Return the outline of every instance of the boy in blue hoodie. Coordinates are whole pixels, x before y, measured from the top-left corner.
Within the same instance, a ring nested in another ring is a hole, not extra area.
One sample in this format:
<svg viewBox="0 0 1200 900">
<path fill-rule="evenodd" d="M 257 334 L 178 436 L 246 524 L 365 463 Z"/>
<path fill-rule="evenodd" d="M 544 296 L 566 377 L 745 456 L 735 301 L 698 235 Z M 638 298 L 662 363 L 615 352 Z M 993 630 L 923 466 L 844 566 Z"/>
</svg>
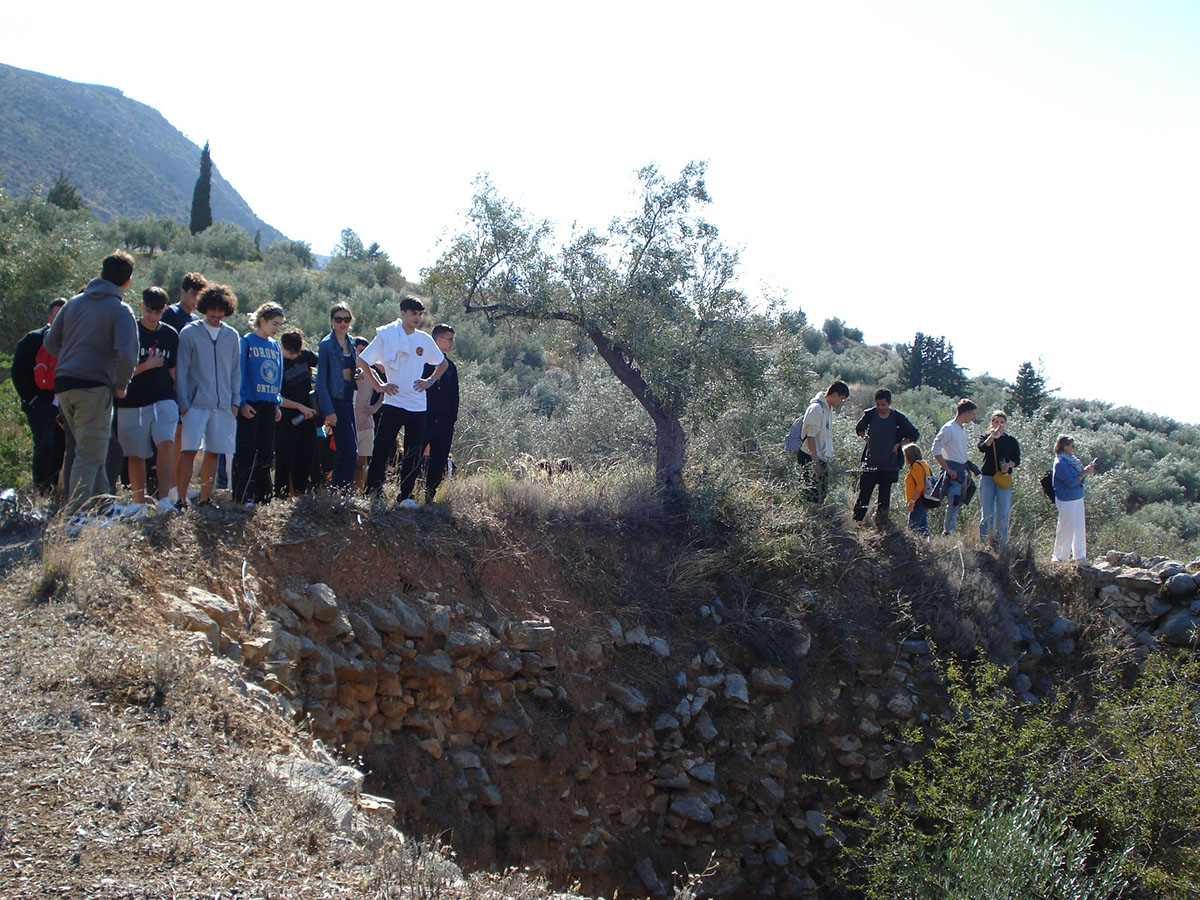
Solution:
<svg viewBox="0 0 1200 900">
<path fill-rule="evenodd" d="M 201 483 L 196 505 L 214 507 L 211 495 L 220 455 L 234 453 L 236 422 L 241 394 L 241 344 L 238 332 L 222 320 L 236 312 L 238 298 L 230 287 L 213 283 L 202 292 L 196 308 L 203 318 L 185 326 L 180 334 L 176 370 L 176 393 L 183 424 L 176 480 L 180 497 L 179 508 L 187 508 L 186 490 L 191 478 L 196 455 L 203 445 L 204 453 L 200 471 Z"/>
<path fill-rule="evenodd" d="M 249 317 L 252 330 L 241 338 L 241 393 L 233 471 L 234 500 L 249 506 L 270 500 L 272 491 L 271 466 L 273 461 L 276 424 L 281 417 L 280 407 L 284 360 L 281 347 L 275 336 L 284 322 L 285 312 L 278 303 L 269 302 L 258 307 Z"/>
</svg>

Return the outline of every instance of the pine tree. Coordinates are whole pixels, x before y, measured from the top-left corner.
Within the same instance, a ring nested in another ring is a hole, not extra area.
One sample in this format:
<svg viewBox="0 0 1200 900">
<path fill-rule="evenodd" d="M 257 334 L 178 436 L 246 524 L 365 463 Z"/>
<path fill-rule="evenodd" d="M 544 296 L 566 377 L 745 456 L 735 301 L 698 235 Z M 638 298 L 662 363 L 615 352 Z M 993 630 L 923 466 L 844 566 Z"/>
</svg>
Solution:
<svg viewBox="0 0 1200 900">
<path fill-rule="evenodd" d="M 211 205 L 211 174 L 212 166 L 208 141 L 201 153 L 199 175 L 195 185 L 192 202 L 190 224 L 190 230 L 192 234 L 197 234 L 205 230 L 213 224 L 213 219 Z"/>
<path fill-rule="evenodd" d="M 60 170 L 60 174 L 50 189 L 47 195 L 47 202 L 55 205 L 65 210 L 75 210 L 84 209 L 85 205 L 76 188 L 66 176 L 64 172 Z"/>
<path fill-rule="evenodd" d="M 1049 395 L 1045 385 L 1045 379 L 1036 369 L 1031 362 L 1025 361 L 1019 368 L 1015 384 L 1007 390 L 1010 402 L 1021 409 L 1024 414 L 1030 415 L 1045 402 Z"/>
</svg>

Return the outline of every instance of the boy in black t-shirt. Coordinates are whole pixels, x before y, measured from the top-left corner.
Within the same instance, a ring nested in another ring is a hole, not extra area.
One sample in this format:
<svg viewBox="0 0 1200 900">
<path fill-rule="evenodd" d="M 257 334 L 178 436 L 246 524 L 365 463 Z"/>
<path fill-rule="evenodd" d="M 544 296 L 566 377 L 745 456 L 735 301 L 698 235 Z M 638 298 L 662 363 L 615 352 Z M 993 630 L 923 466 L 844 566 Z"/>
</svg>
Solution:
<svg viewBox="0 0 1200 900">
<path fill-rule="evenodd" d="M 135 503 L 134 508 L 126 511 L 135 516 L 145 514 L 146 458 L 156 458 L 159 500 L 157 506 L 160 512 L 173 511 L 174 507 L 167 496 L 173 484 L 174 438 L 179 416 L 175 395 L 174 377 L 179 338 L 176 330 L 161 321 L 168 297 L 161 288 L 151 287 L 143 292 L 138 332 L 140 348 L 139 359 L 124 397 L 117 400 L 117 435 L 128 462 L 129 480 Z"/>
</svg>

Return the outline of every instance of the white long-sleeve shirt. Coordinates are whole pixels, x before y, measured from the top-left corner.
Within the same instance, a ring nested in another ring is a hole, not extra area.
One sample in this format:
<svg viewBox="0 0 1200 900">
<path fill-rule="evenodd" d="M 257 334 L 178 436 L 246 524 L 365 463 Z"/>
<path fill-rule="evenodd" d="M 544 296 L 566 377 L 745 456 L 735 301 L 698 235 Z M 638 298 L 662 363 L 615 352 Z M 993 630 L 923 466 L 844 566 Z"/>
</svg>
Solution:
<svg viewBox="0 0 1200 900">
<path fill-rule="evenodd" d="M 964 464 L 969 461 L 968 439 L 966 429 L 954 419 L 942 426 L 935 438 L 932 445 L 932 455 L 941 457 L 948 462 Z"/>
</svg>

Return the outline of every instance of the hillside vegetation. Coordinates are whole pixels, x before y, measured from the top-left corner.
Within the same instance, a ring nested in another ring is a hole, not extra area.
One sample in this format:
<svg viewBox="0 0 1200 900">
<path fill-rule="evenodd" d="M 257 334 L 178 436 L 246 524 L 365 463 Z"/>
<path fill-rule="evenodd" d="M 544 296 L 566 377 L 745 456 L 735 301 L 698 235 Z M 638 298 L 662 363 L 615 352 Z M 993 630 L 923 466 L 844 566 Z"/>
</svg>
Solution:
<svg viewBox="0 0 1200 900">
<path fill-rule="evenodd" d="M 116 245 L 141 253 L 128 298 L 135 305 L 143 287 L 161 284 L 175 300 L 183 273 L 197 271 L 235 288 L 242 312 L 270 299 L 285 305 L 288 325 L 302 327 L 312 346 L 327 332 L 331 304 L 346 301 L 356 314 L 355 333 L 371 336 L 377 326 L 397 318 L 402 295 L 414 291 L 427 299 L 429 326 L 440 320 L 455 325 L 463 398 L 454 455 L 465 471 L 504 471 L 544 458 L 568 458 L 590 470 L 623 463 L 654 464 L 655 430 L 644 410 L 577 329 L 560 323 L 496 321 L 466 313 L 450 272 L 438 268 L 411 282 L 385 251 L 347 229 L 327 268 L 314 270 L 312 247 L 286 240 L 260 251 L 242 230 L 222 221 L 196 237 L 156 218 L 101 223 L 85 211 L 65 211 L 37 197 L 0 195 L 0 345 L 11 348 L 25 331 L 43 323 L 45 306 L 54 296 L 70 296 L 96 275 L 101 257 Z M 709 392 L 682 419 L 688 443 L 685 482 L 697 494 L 739 481 L 782 492 L 795 488 L 796 465 L 781 447 L 788 429 L 815 392 L 837 377 L 849 381 L 854 393 L 834 422 L 839 466 L 856 469 L 861 447 L 852 427 L 878 386 L 894 391 L 894 405 L 917 425 L 925 451 L 958 399 L 927 386 L 906 390 L 903 357 L 896 346 L 870 346 L 852 339 L 853 327 L 814 328 L 799 310 L 769 307 L 749 313 L 743 326 L 747 353 L 757 357 L 754 382 L 738 392 Z M 987 376 L 968 380 L 966 390 L 984 413 L 994 408 L 1009 408 L 1009 431 L 1021 442 L 1023 463 L 1015 472 L 1013 532 L 1048 555 L 1055 513 L 1037 483 L 1052 461 L 1051 446 L 1060 431 L 1074 434 L 1081 456 L 1100 460 L 1088 493 L 1088 529 L 1092 545 L 1200 556 L 1200 428 L 1131 408 L 1051 396 L 1028 417 L 1006 403 L 1007 384 Z M 24 431 L 7 384 L 0 399 L 6 412 L 7 468 L 0 475 L 7 484 L 21 484 Z M 837 478 L 832 502 L 848 504 L 854 475 Z M 961 532 L 971 535 L 978 506 L 965 512 Z"/>
<path fill-rule="evenodd" d="M 73 82 L 0 64 L 0 188 L 19 196 L 38 184 L 48 188 L 62 172 L 76 186 L 82 200 L 103 222 L 116 218 L 164 217 L 187 224 L 201 151 L 154 109 L 130 99 L 114 88 Z M 212 204 L 215 219 L 235 223 L 251 235 L 260 232 L 263 245 L 285 238 L 279 231 L 257 217 L 246 202 L 213 167 Z"/>
</svg>

